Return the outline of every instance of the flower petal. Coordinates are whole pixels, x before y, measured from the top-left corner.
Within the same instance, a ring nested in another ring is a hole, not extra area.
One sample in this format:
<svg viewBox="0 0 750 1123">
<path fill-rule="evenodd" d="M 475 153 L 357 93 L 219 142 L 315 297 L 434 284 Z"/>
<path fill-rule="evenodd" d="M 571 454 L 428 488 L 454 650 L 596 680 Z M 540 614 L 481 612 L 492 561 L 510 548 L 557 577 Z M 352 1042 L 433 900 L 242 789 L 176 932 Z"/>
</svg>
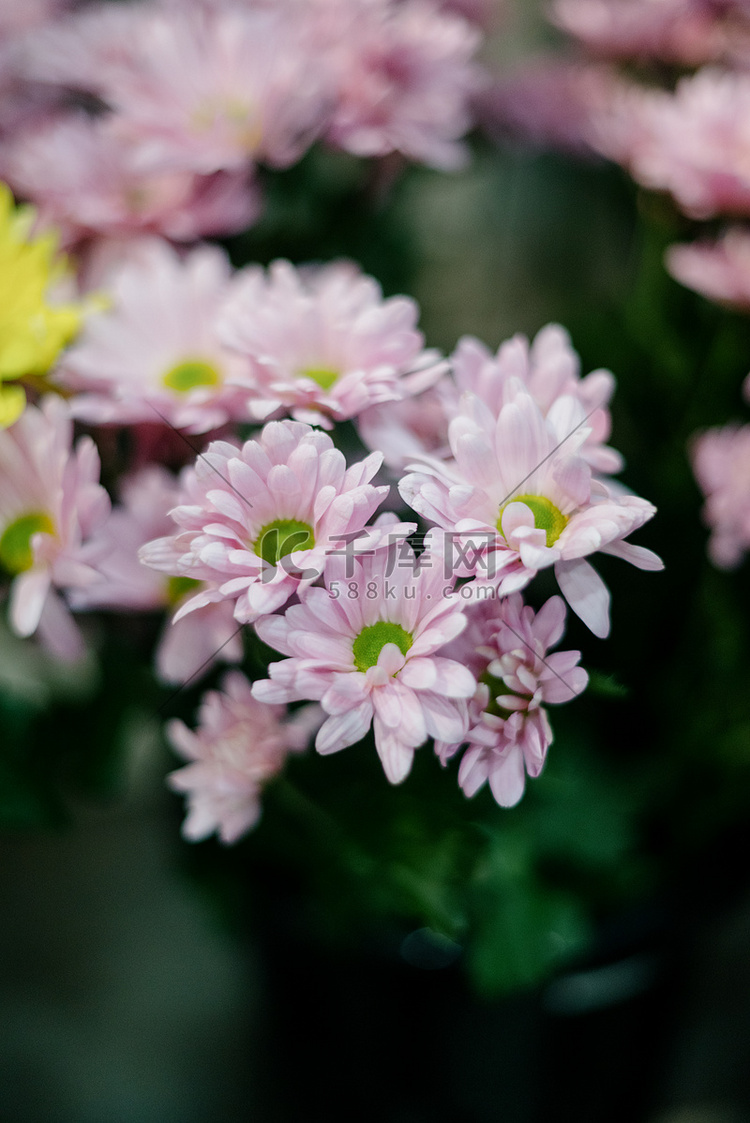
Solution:
<svg viewBox="0 0 750 1123">
<path fill-rule="evenodd" d="M 522 797 L 525 789 L 525 772 L 523 755 L 520 746 L 512 745 L 506 755 L 493 757 L 489 772 L 489 785 L 496 802 L 503 807 L 511 807 L 516 805 Z"/>
<path fill-rule="evenodd" d="M 602 552 L 621 558 L 640 569 L 650 571 L 660 571 L 665 567 L 661 558 L 654 552 L 646 548 L 623 541 L 617 541 L 602 548 Z"/>
<path fill-rule="evenodd" d="M 375 744 L 386 775 L 390 783 L 395 785 L 401 783 L 407 776 L 411 769 L 414 753 L 414 748 L 404 744 L 396 734 L 387 729 L 376 719 L 375 724 Z"/>
<path fill-rule="evenodd" d="M 373 715 L 372 703 L 368 698 L 355 708 L 344 713 L 328 717 L 321 727 L 317 735 L 315 743 L 316 750 L 321 754 L 325 755 L 338 751 L 351 745 L 362 739 L 370 727 Z"/>
<path fill-rule="evenodd" d="M 610 595 L 606 585 L 590 564 L 583 559 L 575 559 L 570 561 L 558 561 L 555 566 L 555 574 L 561 590 L 570 607 L 597 637 L 606 639 L 610 629 L 609 607 L 610 603 Z"/>
</svg>

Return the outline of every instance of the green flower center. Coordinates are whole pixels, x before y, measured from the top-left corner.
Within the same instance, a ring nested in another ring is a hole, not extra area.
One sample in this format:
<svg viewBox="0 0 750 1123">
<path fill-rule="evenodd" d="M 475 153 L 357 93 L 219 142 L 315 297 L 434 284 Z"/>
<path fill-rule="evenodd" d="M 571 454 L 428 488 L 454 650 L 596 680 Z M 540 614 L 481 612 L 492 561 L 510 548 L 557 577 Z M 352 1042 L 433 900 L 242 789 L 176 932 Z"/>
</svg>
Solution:
<svg viewBox="0 0 750 1123">
<path fill-rule="evenodd" d="M 165 386 L 179 393 L 185 393 L 199 386 L 216 386 L 222 381 L 219 371 L 212 364 L 200 359 L 187 359 L 172 367 L 164 375 L 162 381 Z"/>
<path fill-rule="evenodd" d="M 325 391 L 329 390 L 335 383 L 339 377 L 339 372 L 330 368 L 322 367 L 309 367 L 300 372 L 303 376 L 313 380 Z"/>
<path fill-rule="evenodd" d="M 395 644 L 405 656 L 412 644 L 414 638 L 401 625 L 387 621 L 380 621 L 372 625 L 365 627 L 354 640 L 352 649 L 355 663 L 357 670 L 364 673 L 371 667 L 376 665 L 381 651 L 385 645 L 391 643 Z"/>
<path fill-rule="evenodd" d="M 556 542 L 568 522 L 568 518 L 546 497 L 534 495 L 519 495 L 512 498 L 509 502 L 520 502 L 525 504 L 533 514 L 535 528 L 546 531 L 546 544 L 548 548 Z M 501 506 L 496 526 L 502 535 L 502 515 L 508 504 Z"/>
<path fill-rule="evenodd" d="M 54 525 L 49 516 L 43 512 L 30 512 L 11 523 L 6 527 L 0 539 L 0 563 L 8 573 L 15 575 L 30 569 L 34 560 L 31 545 L 31 538 L 38 532 L 54 534 L 55 530 Z"/>
<path fill-rule="evenodd" d="M 313 529 L 307 522 L 291 519 L 277 519 L 262 527 L 253 546 L 255 554 L 271 565 L 277 565 L 280 559 L 294 551 L 311 549 L 315 544 Z"/>
<path fill-rule="evenodd" d="M 201 583 L 200 581 L 186 576 L 179 575 L 169 577 L 167 583 L 167 599 L 170 606 L 174 606 L 184 598 L 187 594 L 195 591 Z"/>
<path fill-rule="evenodd" d="M 496 700 L 499 696 L 510 695 L 516 695 L 521 697 L 530 698 L 530 695 L 519 695 L 507 685 L 503 679 L 491 675 L 489 671 L 485 671 L 479 678 L 479 682 L 487 686 L 489 690 L 489 701 L 484 712 L 506 720 L 515 712 L 500 706 Z"/>
</svg>

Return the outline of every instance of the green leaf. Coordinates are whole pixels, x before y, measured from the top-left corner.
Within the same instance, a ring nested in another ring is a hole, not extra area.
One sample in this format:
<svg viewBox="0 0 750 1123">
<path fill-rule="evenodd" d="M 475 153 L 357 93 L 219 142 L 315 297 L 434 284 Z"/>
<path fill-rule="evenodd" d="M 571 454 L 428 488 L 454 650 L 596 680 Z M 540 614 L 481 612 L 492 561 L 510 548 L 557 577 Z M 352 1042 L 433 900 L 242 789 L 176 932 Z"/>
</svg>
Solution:
<svg viewBox="0 0 750 1123">
<path fill-rule="evenodd" d="M 590 937 L 590 931 L 583 908 L 573 895 L 544 885 L 537 878 L 531 865 L 527 836 L 519 834 L 493 840 L 475 886 L 475 925 L 468 948 L 467 963 L 470 976 L 477 989 L 488 997 L 535 984 L 550 974 L 554 967 L 585 947 Z"/>
<path fill-rule="evenodd" d="M 607 675 L 601 672 L 588 669 L 589 679 L 587 690 L 595 696 L 612 699 L 623 699 L 629 696 L 630 688 L 617 680 L 614 675 Z"/>
</svg>

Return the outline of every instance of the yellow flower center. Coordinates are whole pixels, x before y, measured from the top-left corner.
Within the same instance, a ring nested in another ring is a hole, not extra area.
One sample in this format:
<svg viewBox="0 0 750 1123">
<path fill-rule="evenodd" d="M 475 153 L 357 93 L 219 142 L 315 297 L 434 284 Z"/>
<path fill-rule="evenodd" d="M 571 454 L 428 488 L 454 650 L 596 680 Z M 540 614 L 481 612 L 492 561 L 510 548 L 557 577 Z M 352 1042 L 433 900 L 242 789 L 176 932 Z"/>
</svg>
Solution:
<svg viewBox="0 0 750 1123">
<path fill-rule="evenodd" d="M 501 507 L 496 526 L 502 535 L 502 515 L 509 503 L 519 502 L 525 504 L 532 512 L 535 528 L 546 531 L 546 544 L 548 548 L 556 542 L 568 522 L 568 518 L 546 497 L 534 495 L 521 495 L 515 496 Z"/>
<path fill-rule="evenodd" d="M 399 624 L 387 621 L 380 621 L 372 625 L 365 627 L 354 640 L 352 648 L 355 665 L 359 671 L 364 673 L 371 667 L 377 665 L 380 653 L 385 645 L 391 643 L 396 644 L 403 655 L 407 653 L 413 642 L 413 637 Z"/>
<path fill-rule="evenodd" d="M 45 512 L 29 512 L 9 524 L 0 538 L 0 562 L 7 572 L 14 575 L 24 572 L 32 567 L 34 560 L 31 542 L 33 535 L 39 532 L 54 534 L 55 530 L 53 522 Z"/>
<path fill-rule="evenodd" d="M 162 381 L 165 386 L 179 393 L 185 393 L 199 386 L 211 386 L 218 385 L 221 381 L 221 375 L 214 366 L 202 359 L 190 358 L 182 361 L 171 368 L 164 375 Z"/>
<path fill-rule="evenodd" d="M 240 98 L 226 98 L 218 97 L 206 100 L 192 112 L 191 123 L 195 132 L 206 133 L 223 125 L 228 126 L 232 133 L 235 143 L 248 153 L 253 153 L 258 149 L 263 138 L 261 123 L 255 108 Z"/>
<path fill-rule="evenodd" d="M 330 368 L 324 367 L 310 367 L 300 371 L 301 375 L 310 379 L 317 383 L 324 391 L 330 390 L 339 377 L 340 372 Z"/>
<path fill-rule="evenodd" d="M 262 527 L 253 546 L 254 552 L 270 565 L 277 565 L 280 559 L 295 551 L 311 549 L 315 543 L 313 529 L 307 522 L 291 519 L 277 519 Z"/>
</svg>

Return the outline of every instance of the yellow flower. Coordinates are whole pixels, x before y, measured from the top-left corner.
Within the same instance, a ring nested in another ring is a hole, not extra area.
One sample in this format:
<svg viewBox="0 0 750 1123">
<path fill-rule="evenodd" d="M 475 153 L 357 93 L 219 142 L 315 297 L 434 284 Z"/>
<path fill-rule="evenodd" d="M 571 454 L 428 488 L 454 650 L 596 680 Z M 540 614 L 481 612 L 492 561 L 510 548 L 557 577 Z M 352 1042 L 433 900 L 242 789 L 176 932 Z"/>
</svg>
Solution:
<svg viewBox="0 0 750 1123">
<path fill-rule="evenodd" d="M 30 207 L 16 207 L 8 187 L 0 182 L 0 428 L 7 427 L 20 416 L 25 406 L 25 394 L 21 386 L 4 384 L 27 375 L 41 375 L 51 367 L 59 353 L 78 331 L 81 321 L 81 308 L 75 304 L 50 302 L 50 292 L 70 274 L 65 258 L 57 254 L 57 238 L 52 232 L 33 237 L 31 233 L 35 213 Z"/>
</svg>

